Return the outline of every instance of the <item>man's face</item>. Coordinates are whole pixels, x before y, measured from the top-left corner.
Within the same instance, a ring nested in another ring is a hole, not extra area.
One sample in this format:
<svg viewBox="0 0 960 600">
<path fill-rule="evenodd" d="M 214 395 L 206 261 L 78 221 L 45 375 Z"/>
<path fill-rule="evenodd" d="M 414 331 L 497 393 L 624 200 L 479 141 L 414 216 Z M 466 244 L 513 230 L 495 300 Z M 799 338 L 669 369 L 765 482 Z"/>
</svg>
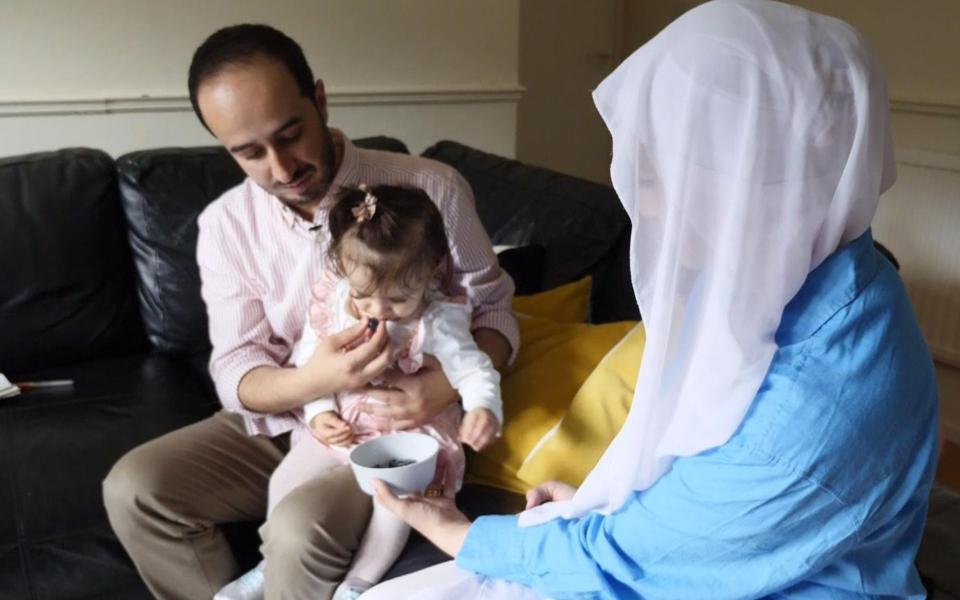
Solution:
<svg viewBox="0 0 960 600">
<path fill-rule="evenodd" d="M 292 207 L 306 211 L 312 208 L 328 190 L 335 173 L 333 140 L 326 123 L 326 106 L 322 85 L 318 82 L 315 99 L 302 96 L 294 78 L 284 65 L 268 58 L 249 63 L 229 66 L 202 84 L 198 91 L 198 103 L 208 127 L 231 153 L 245 173 L 257 184 Z"/>
</svg>

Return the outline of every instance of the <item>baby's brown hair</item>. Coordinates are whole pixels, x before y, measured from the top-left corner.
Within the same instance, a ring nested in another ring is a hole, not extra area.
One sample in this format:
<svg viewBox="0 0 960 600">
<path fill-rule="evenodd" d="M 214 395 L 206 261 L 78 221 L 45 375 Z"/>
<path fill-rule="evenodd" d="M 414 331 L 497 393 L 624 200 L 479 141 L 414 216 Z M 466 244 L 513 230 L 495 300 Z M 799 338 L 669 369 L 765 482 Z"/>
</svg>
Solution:
<svg viewBox="0 0 960 600">
<path fill-rule="evenodd" d="M 375 289 L 392 284 L 407 289 L 414 289 L 439 272 L 441 285 L 445 287 L 450 274 L 450 250 L 443 220 L 438 208 L 425 192 L 419 188 L 386 185 L 362 186 L 355 188 L 342 188 L 337 200 L 329 212 L 329 228 L 332 240 L 329 249 L 329 256 L 338 274 L 343 277 L 347 276 L 344 259 L 369 269 L 371 286 Z"/>
</svg>

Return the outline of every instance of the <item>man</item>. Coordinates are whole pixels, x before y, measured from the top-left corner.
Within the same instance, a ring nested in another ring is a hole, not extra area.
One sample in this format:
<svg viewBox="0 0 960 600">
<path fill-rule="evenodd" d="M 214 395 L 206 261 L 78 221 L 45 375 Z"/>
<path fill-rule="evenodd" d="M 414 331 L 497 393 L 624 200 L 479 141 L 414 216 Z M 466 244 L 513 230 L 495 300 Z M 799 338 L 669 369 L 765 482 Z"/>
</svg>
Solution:
<svg viewBox="0 0 960 600">
<path fill-rule="evenodd" d="M 510 310 L 513 282 L 498 268 L 489 240 L 476 215 L 468 185 L 453 169 L 422 158 L 357 149 L 341 132 L 329 128 L 323 81 L 315 80 L 298 44 L 280 32 L 263 25 L 240 25 L 216 31 L 195 52 L 188 80 L 192 104 L 203 125 L 229 150 L 249 178 L 211 204 L 201 216 L 197 254 L 213 347 L 210 370 L 225 410 L 205 420 L 142 445 L 119 460 L 103 484 L 109 520 L 151 591 L 160 598 L 208 598 L 239 573 L 237 564 L 218 524 L 264 518 L 270 475 L 288 448 L 288 432 L 297 424 L 296 411 L 302 404 L 335 390 L 364 385 L 391 361 L 384 327 L 366 341 L 359 325 L 324 340 L 308 363 L 297 369 L 288 363 L 306 316 L 310 283 L 323 267 L 326 210 L 341 185 L 395 184 L 421 187 L 438 204 L 447 226 L 454 263 L 454 278 L 475 308 L 473 326 L 476 342 L 502 368 L 517 348 L 517 329 Z M 371 500 L 361 492 L 346 465 L 284 497 L 261 528 L 266 569 L 266 597 L 329 598 L 347 568 L 363 534 L 371 508 Z M 458 400 L 435 360 L 411 377 L 389 369 L 380 377 L 393 387 L 373 392 L 384 404 L 370 406 L 370 412 L 393 419 L 399 429 L 427 419 Z"/>
</svg>

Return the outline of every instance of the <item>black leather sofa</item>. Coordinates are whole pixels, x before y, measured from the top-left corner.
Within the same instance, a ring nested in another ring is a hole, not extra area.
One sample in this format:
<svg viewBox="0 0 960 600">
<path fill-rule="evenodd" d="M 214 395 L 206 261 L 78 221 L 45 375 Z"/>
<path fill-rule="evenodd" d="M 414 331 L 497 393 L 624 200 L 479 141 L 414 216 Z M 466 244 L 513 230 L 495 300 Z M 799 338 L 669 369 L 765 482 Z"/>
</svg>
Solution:
<svg viewBox="0 0 960 600">
<path fill-rule="evenodd" d="M 137 151 L 115 160 L 98 150 L 74 149 L 0 159 L 0 369 L 14 380 L 74 378 L 73 389 L 28 392 L 0 403 L 0 599 L 139 598 L 150 597 L 106 521 L 100 484 L 113 463 L 127 450 L 158 435 L 208 416 L 219 407 L 206 368 L 209 345 L 194 253 L 197 233 L 196 218 L 205 205 L 243 177 L 229 155 L 218 148 Z M 440 142 L 423 154 L 458 168 L 474 188 L 480 217 L 495 243 L 526 247 L 500 255 L 502 264 L 514 277 L 521 293 L 531 293 L 591 274 L 595 277 L 590 317 L 596 322 L 639 318 L 628 280 L 627 248 L 629 223 L 612 191 L 607 187 L 493 156 L 453 142 Z M 517 511 L 523 499 L 499 490 L 467 485 L 459 500 L 468 514 Z M 442 554 L 415 535 L 388 577 L 442 561 Z M 941 520 L 925 549 L 936 569 L 951 564 L 950 545 L 960 531 Z M 257 559 L 256 523 L 231 524 L 226 530 L 242 563 L 252 565 Z M 358 140 L 358 145 L 405 152 L 402 142 L 383 137 Z M 955 514 L 960 502 L 947 493 L 947 515 Z"/>
<path fill-rule="evenodd" d="M 115 160 L 98 150 L 74 149 L 0 159 L 0 370 L 15 380 L 74 378 L 74 389 L 28 392 L 0 403 L 0 599 L 137 598 L 149 596 L 106 522 L 100 484 L 113 463 L 129 449 L 153 437 L 208 416 L 219 407 L 205 366 L 210 349 L 194 254 L 197 234 L 196 217 L 210 201 L 242 179 L 243 173 L 220 147 L 139 151 Z M 504 255 L 504 263 L 528 294 L 590 273 L 627 286 L 627 263 L 610 259 L 627 232 L 627 219 L 609 188 L 491 156 L 452 142 L 440 142 L 425 154 L 458 167 L 476 189 L 478 210 L 495 243 L 530 246 Z M 474 486 L 461 493 L 461 502 L 470 514 L 516 511 L 521 499 L 505 492 Z M 638 317 L 627 287 L 622 294 L 595 298 L 596 320 Z M 410 571 L 442 559 L 440 553 L 416 536 L 391 574 Z M 257 558 L 256 524 L 239 524 L 227 530 L 243 563 L 252 564 Z M 403 143 L 386 137 L 358 140 L 358 145 L 406 153 Z"/>
</svg>

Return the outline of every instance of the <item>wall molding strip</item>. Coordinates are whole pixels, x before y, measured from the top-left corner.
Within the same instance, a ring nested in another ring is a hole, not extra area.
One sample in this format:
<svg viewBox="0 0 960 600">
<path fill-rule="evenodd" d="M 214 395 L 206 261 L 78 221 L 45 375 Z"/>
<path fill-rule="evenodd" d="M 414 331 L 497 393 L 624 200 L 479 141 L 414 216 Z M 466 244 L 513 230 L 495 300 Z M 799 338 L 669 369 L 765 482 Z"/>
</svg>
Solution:
<svg viewBox="0 0 960 600">
<path fill-rule="evenodd" d="M 505 86 L 439 87 L 329 90 L 327 103 L 331 106 L 425 105 L 518 103 L 525 89 L 522 85 Z M 39 116 L 72 116 L 135 113 L 192 112 L 188 95 L 145 95 L 136 97 L 79 98 L 48 100 L 0 100 L 0 118 Z"/>
<path fill-rule="evenodd" d="M 947 101 L 932 101 L 909 98 L 891 98 L 890 103 L 890 109 L 894 112 L 950 118 L 960 118 L 960 101 L 955 101 L 951 100 Z"/>
<path fill-rule="evenodd" d="M 902 147 L 895 147 L 895 162 L 899 165 L 906 165 L 923 168 L 960 172 L 960 155 L 956 155 Z"/>
</svg>

